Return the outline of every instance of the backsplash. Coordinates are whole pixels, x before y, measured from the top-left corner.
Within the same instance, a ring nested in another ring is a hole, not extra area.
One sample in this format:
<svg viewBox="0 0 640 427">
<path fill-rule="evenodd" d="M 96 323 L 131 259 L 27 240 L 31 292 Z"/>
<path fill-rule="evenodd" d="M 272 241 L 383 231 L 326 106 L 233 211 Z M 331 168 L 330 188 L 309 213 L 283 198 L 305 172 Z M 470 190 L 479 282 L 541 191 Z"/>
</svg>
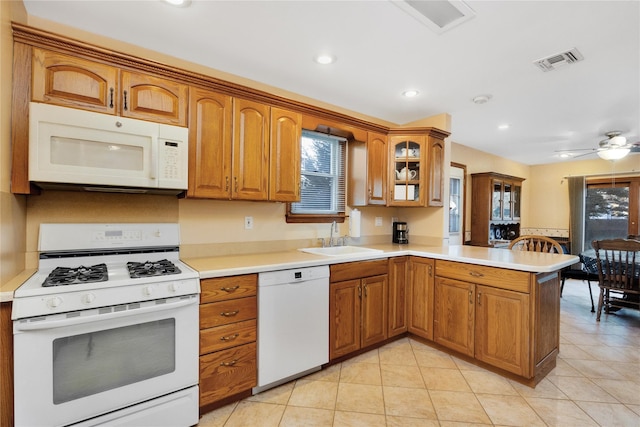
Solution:
<svg viewBox="0 0 640 427">
<path fill-rule="evenodd" d="M 520 233 L 522 235 L 540 235 L 550 237 L 554 237 L 569 238 L 569 229 L 543 228 L 521 228 Z"/>
</svg>

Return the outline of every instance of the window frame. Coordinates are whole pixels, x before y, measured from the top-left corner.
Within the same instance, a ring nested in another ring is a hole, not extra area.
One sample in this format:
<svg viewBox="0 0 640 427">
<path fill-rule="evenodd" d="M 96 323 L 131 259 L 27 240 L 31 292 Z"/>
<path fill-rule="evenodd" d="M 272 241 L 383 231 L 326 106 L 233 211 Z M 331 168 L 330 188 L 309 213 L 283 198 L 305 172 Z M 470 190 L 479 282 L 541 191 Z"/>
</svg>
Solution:
<svg viewBox="0 0 640 427">
<path fill-rule="evenodd" d="M 303 129 L 301 136 L 300 144 L 302 144 L 302 139 L 305 134 L 317 134 L 321 136 L 328 136 L 343 142 L 344 146 L 341 150 L 343 157 L 341 162 L 343 166 L 343 174 L 342 178 L 344 181 L 344 194 L 343 192 L 344 201 L 343 205 L 344 209 L 341 211 L 324 214 L 322 213 L 296 213 L 292 211 L 293 204 L 292 202 L 286 203 L 286 223 L 330 223 L 334 222 L 341 223 L 345 223 L 346 213 L 346 200 L 347 164 L 347 149 L 348 139 L 339 136 Z M 302 175 L 302 161 L 299 173 Z M 302 187 L 300 191 L 302 198 Z"/>
</svg>

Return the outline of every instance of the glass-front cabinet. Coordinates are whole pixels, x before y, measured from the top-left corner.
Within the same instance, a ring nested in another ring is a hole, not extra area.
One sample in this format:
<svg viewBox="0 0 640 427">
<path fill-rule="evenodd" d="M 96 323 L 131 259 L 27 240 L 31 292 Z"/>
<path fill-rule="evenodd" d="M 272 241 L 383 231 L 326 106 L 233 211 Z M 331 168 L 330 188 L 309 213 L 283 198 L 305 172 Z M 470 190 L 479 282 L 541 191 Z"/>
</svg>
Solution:
<svg viewBox="0 0 640 427">
<path fill-rule="evenodd" d="M 392 136 L 390 140 L 391 165 L 390 172 L 390 190 L 391 196 L 389 201 L 389 205 L 394 206 L 424 206 L 425 168 L 426 160 L 425 141 L 425 137 L 421 135 L 414 135 L 410 136 Z"/>
<path fill-rule="evenodd" d="M 509 241 L 520 236 L 521 198 L 523 178 L 495 173 L 488 172 L 472 174 L 472 198 L 471 245 L 484 246 L 507 245 Z"/>
</svg>

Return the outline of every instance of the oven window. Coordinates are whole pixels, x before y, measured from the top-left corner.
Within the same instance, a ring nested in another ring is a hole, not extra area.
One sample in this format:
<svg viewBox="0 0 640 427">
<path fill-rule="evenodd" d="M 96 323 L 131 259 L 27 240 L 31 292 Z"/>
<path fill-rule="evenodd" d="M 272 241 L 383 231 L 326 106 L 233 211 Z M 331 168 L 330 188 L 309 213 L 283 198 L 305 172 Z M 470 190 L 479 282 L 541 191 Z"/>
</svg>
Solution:
<svg viewBox="0 0 640 427">
<path fill-rule="evenodd" d="M 55 339 L 53 343 L 53 404 L 59 404 L 163 375 L 173 372 L 175 368 L 175 318 L 156 321 Z"/>
</svg>

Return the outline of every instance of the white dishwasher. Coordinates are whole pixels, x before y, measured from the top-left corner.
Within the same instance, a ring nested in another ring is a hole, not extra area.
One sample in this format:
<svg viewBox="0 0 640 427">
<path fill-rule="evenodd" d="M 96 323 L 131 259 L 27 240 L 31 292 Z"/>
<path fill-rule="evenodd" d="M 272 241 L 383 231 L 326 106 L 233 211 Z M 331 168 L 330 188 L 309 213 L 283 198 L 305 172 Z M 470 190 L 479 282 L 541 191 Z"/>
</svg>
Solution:
<svg viewBox="0 0 640 427">
<path fill-rule="evenodd" d="M 258 384 L 253 389 L 253 394 L 266 390 L 317 370 L 329 360 L 329 266 L 318 266 L 303 268 L 260 273 L 258 283 Z"/>
</svg>

